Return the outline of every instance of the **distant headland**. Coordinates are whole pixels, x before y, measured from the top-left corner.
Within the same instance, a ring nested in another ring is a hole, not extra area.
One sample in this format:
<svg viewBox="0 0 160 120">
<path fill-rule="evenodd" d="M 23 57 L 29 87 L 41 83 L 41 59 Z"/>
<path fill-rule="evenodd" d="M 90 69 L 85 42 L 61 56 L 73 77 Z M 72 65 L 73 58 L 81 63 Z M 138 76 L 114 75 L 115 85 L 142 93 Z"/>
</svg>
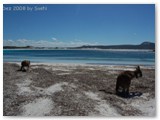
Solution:
<svg viewBox="0 0 160 120">
<path fill-rule="evenodd" d="M 26 46 L 3 46 L 3 49 L 129 49 L 144 50 L 151 50 L 155 51 L 155 43 L 149 42 L 144 42 L 138 45 L 127 44 L 126 46 L 126 44 L 120 45 L 85 45 L 77 47 L 42 47 Z"/>
</svg>

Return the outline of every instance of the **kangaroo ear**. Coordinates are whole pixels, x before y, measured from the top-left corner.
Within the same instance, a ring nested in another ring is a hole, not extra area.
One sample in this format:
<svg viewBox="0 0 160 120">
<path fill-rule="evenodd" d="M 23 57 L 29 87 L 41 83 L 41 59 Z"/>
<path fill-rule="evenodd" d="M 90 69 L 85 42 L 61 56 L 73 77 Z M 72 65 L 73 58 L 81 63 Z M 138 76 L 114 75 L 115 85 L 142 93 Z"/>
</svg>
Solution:
<svg viewBox="0 0 160 120">
<path fill-rule="evenodd" d="M 139 65 L 138 67 L 137 65 L 137 69 L 140 69 Z"/>
</svg>

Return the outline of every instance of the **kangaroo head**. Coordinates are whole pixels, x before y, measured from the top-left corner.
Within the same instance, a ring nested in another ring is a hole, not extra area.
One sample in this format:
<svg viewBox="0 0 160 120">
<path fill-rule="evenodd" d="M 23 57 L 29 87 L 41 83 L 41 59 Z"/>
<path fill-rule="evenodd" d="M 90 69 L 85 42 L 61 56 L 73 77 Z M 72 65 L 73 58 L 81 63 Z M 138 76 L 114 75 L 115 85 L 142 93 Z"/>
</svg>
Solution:
<svg viewBox="0 0 160 120">
<path fill-rule="evenodd" d="M 136 78 L 141 77 L 142 77 L 142 72 L 139 66 L 138 65 L 135 71 L 135 74 Z"/>
</svg>

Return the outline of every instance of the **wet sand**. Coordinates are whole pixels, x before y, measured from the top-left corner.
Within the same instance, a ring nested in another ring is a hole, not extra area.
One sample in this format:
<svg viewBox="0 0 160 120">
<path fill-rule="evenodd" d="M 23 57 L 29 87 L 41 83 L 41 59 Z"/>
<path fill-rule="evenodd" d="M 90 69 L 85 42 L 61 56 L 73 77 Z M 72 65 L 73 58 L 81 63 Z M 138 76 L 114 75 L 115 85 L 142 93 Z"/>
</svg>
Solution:
<svg viewBox="0 0 160 120">
<path fill-rule="evenodd" d="M 155 67 L 150 67 L 140 66 L 143 73 L 143 77 L 138 79 L 133 79 L 131 84 L 130 91 L 130 98 L 125 98 L 121 96 L 116 96 L 115 91 L 116 79 L 119 73 L 125 70 L 134 70 L 136 66 L 127 66 L 97 65 L 75 64 L 32 64 L 30 71 L 25 72 L 19 71 L 20 67 L 20 64 L 14 63 L 4 63 L 3 70 L 3 108 L 3 115 L 6 116 L 155 116 L 156 109 L 155 92 Z"/>
</svg>

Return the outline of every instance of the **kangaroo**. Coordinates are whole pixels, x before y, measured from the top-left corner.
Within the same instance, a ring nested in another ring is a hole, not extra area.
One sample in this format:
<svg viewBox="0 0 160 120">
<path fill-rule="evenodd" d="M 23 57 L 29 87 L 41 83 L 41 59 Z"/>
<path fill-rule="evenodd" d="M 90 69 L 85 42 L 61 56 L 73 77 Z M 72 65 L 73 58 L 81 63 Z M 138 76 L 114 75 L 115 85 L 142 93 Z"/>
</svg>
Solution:
<svg viewBox="0 0 160 120">
<path fill-rule="evenodd" d="M 26 60 L 25 60 L 21 62 L 21 69 L 19 70 L 24 71 L 26 71 L 24 67 L 28 67 L 28 71 L 30 66 L 30 61 Z"/>
<path fill-rule="evenodd" d="M 126 98 L 129 94 L 129 89 L 131 82 L 132 79 L 136 77 L 136 78 L 141 77 L 142 77 L 142 72 L 139 66 L 138 65 L 135 71 L 125 71 L 118 75 L 116 85 L 116 94 L 120 93 L 119 92 L 119 88 L 121 87 L 123 91 L 122 91 L 124 94 Z"/>
</svg>

